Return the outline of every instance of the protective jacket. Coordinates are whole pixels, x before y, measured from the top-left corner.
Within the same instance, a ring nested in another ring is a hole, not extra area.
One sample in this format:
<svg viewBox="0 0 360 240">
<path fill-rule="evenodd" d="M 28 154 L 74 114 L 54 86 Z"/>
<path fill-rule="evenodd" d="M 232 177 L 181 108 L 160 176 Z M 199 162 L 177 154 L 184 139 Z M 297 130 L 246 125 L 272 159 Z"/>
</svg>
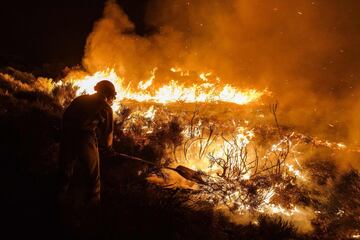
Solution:
<svg viewBox="0 0 360 240">
<path fill-rule="evenodd" d="M 113 113 L 110 106 L 101 95 L 97 94 L 80 96 L 74 99 L 64 112 L 62 122 L 62 128 L 63 132 L 60 149 L 60 166 L 62 191 L 72 190 L 76 197 L 77 204 L 86 204 L 98 203 L 100 200 L 100 175 L 99 152 L 99 148 L 108 148 L 112 146 L 113 130 Z"/>
</svg>

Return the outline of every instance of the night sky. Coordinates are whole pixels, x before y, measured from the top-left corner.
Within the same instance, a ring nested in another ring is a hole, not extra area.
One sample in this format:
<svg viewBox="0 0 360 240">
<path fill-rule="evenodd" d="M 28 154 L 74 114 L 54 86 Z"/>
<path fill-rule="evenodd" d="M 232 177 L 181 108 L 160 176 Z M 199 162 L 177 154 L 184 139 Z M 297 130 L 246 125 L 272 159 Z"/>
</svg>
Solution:
<svg viewBox="0 0 360 240">
<path fill-rule="evenodd" d="M 80 64 L 83 54 L 86 39 L 93 27 L 93 25 L 102 15 L 105 0 L 77 0 L 47 1 L 33 0 L 31 1 L 21 0 L 1 2 L 0 27 L 1 31 L 0 44 L 0 65 L 23 64 L 31 65 L 56 64 L 61 64 L 70 66 Z M 147 0 L 117 0 L 132 21 L 136 24 L 136 32 L 143 35 L 146 31 L 143 19 L 146 6 Z"/>
</svg>

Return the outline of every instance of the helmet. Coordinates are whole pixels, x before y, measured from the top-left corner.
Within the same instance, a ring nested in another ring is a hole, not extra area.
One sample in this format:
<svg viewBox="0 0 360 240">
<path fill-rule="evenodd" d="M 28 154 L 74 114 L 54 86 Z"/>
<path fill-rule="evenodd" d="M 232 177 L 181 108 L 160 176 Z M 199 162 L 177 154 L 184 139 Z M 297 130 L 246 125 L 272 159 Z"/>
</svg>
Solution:
<svg viewBox="0 0 360 240">
<path fill-rule="evenodd" d="M 106 96 L 107 97 L 115 97 L 116 95 L 116 93 L 114 85 L 110 81 L 106 80 L 102 80 L 96 84 L 94 88 L 96 92 L 100 93 Z"/>
</svg>

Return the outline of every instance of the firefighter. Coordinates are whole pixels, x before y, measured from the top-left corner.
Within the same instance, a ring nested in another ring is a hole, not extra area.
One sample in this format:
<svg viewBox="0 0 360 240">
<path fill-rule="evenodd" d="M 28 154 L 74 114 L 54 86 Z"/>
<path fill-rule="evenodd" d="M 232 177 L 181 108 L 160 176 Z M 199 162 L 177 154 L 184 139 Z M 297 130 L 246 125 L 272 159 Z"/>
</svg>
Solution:
<svg viewBox="0 0 360 240">
<path fill-rule="evenodd" d="M 62 120 L 62 137 L 60 145 L 60 159 L 59 163 L 60 177 L 60 186 L 59 201 L 67 199 L 67 202 L 71 202 L 71 207 L 79 212 L 81 209 L 87 211 L 98 207 L 100 203 L 100 176 L 99 151 L 104 150 L 105 152 L 111 150 L 113 135 L 113 114 L 111 106 L 116 96 L 116 92 L 113 84 L 110 81 L 104 80 L 96 84 L 94 88 L 96 93 L 89 95 L 83 95 L 74 99 L 64 112 Z"/>
</svg>

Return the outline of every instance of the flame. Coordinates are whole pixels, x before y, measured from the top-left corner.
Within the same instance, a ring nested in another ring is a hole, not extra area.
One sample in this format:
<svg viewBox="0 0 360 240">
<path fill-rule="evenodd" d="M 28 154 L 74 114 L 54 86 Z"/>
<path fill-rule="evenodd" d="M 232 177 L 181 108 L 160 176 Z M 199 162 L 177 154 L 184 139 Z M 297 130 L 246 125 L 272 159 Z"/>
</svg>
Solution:
<svg viewBox="0 0 360 240">
<path fill-rule="evenodd" d="M 180 68 L 176 67 L 172 67 L 171 69 L 170 67 L 170 71 L 174 73 L 179 73 L 181 77 L 182 76 L 188 76 L 190 75 L 190 71 L 186 70 L 188 71 L 185 71 Z"/>
<path fill-rule="evenodd" d="M 78 88 L 76 92 L 77 95 L 80 95 L 84 93 L 88 94 L 92 94 L 95 93 L 94 86 L 99 82 L 104 79 L 108 80 L 113 83 L 118 94 L 124 92 L 124 91 L 121 84 L 123 80 L 117 75 L 114 69 L 105 69 L 107 70 L 97 72 L 92 75 L 79 76 L 71 74 L 68 78 L 74 85 Z"/>
<path fill-rule="evenodd" d="M 66 80 L 72 83 L 77 88 L 76 95 L 91 94 L 95 93 L 94 86 L 99 82 L 106 79 L 113 83 L 115 87 L 117 93 L 116 98 L 112 107 L 113 110 L 116 111 L 120 108 L 119 101 L 124 98 L 123 93 L 124 95 L 125 90 L 122 85 L 123 79 L 119 77 L 116 73 L 114 69 L 105 69 L 107 70 L 97 72 L 92 75 L 84 75 L 84 73 L 72 72 L 67 76 Z"/>
<path fill-rule="evenodd" d="M 152 106 L 148 109 L 149 110 L 144 113 L 144 117 L 150 120 L 153 120 L 155 116 L 157 110 L 153 108 L 155 107 L 153 106 Z"/>
<path fill-rule="evenodd" d="M 211 182 L 221 185 L 223 196 L 216 196 L 217 193 L 207 192 L 207 201 L 219 204 L 219 202 L 228 206 L 234 206 L 237 212 L 255 210 L 261 213 L 285 215 L 289 217 L 298 214 L 302 214 L 300 208 L 296 206 L 285 207 L 273 200 L 278 190 L 284 188 L 283 185 L 275 183 L 270 187 L 256 189 L 257 200 L 260 204 L 254 210 L 251 204 L 244 201 L 249 194 L 239 185 L 231 185 L 237 181 L 244 183 L 253 181 L 255 172 L 258 167 L 257 154 L 246 150 L 256 138 L 254 129 L 250 129 L 248 120 L 243 127 L 233 120 L 231 132 L 217 137 L 211 137 L 211 127 L 204 127 L 205 121 L 199 119 L 194 123 L 186 125 L 181 133 L 183 138 L 189 143 L 184 154 L 184 148 L 179 148 L 175 153 L 176 164 L 180 164 L 195 170 L 200 170 L 207 174 Z M 139 102 L 147 102 L 165 104 L 180 102 L 184 103 L 211 102 L 226 102 L 241 105 L 258 101 L 267 92 L 253 89 L 241 91 L 230 84 L 220 84 L 220 78 L 215 76 L 210 72 L 195 74 L 189 71 L 174 67 L 168 70 L 173 75 L 190 77 L 194 76 L 197 80 L 191 85 L 186 85 L 180 81 L 175 76 L 167 83 L 159 86 L 155 84 L 157 68 L 152 69 L 149 79 L 141 81 L 135 86 L 125 85 L 125 79 L 117 75 L 114 69 L 107 69 L 90 75 L 82 73 L 78 75 L 74 74 L 68 76 L 66 80 L 70 80 L 78 89 L 77 95 L 94 93 L 94 87 L 97 82 L 106 79 L 113 83 L 117 92 L 114 109 L 118 110 L 120 101 L 127 99 Z M 161 112 L 156 105 L 151 105 L 146 109 L 132 112 L 129 118 L 130 125 L 136 123 L 136 119 L 142 118 L 141 131 L 145 136 L 154 132 L 154 124 L 160 117 Z M 259 160 L 269 163 L 288 149 L 295 145 L 292 141 L 296 136 L 292 134 L 270 145 Z M 294 165 L 288 162 L 285 164 L 286 174 L 305 180 L 305 175 L 300 171 L 301 166 L 293 151 Z M 228 161 L 227 171 L 237 172 L 236 178 L 232 179 L 230 173 L 228 182 L 221 178 L 224 173 L 224 168 L 213 163 L 217 161 L 221 162 Z M 343 143 L 318 142 L 316 143 L 341 149 L 346 147 Z M 158 177 L 153 176 L 148 179 L 154 182 L 161 182 Z M 130 128 L 123 131 L 130 132 Z"/>
<path fill-rule="evenodd" d="M 192 126 L 188 126 L 183 130 L 182 134 L 185 139 L 195 139 L 189 146 L 186 157 L 182 155 L 183 151 L 179 151 L 179 159 L 187 159 L 180 163 L 182 163 L 192 169 L 199 169 L 206 172 L 208 174 L 216 177 L 219 173 L 220 167 L 216 165 L 211 165 L 208 157 L 210 153 L 214 158 L 225 158 L 226 153 L 232 151 L 236 145 L 240 148 L 245 148 L 255 136 L 253 129 L 249 129 L 245 127 L 238 127 L 233 131 L 235 132 L 234 136 L 228 136 L 221 138 L 208 139 L 207 133 L 206 132 L 210 129 L 203 129 L 202 126 L 203 122 L 201 120 Z M 244 180 L 249 179 L 251 175 L 251 171 L 245 173 L 240 178 Z M 239 149 L 236 150 L 238 151 L 232 152 L 239 157 L 244 157 L 244 152 Z M 200 157 L 199 154 L 200 150 L 206 148 L 206 149 Z"/>
<path fill-rule="evenodd" d="M 286 164 L 287 168 L 288 166 L 288 171 L 292 173 L 295 176 L 304 180 L 305 180 L 305 177 L 300 170 L 296 169 L 295 168 L 292 164 Z"/>
<path fill-rule="evenodd" d="M 91 75 L 86 75 L 83 73 L 72 73 L 67 76 L 66 81 L 69 81 L 78 88 L 77 95 L 85 94 L 91 94 L 95 92 L 93 88 L 99 81 L 106 79 L 112 82 L 115 86 L 117 93 L 115 104 L 112 109 L 117 110 L 119 107 L 119 102 L 125 99 L 134 100 L 140 102 L 152 102 L 164 104 L 179 102 L 193 103 L 196 102 L 227 102 L 242 105 L 257 101 L 262 96 L 265 94 L 266 90 L 260 91 L 253 89 L 241 91 L 228 84 L 222 87 L 214 83 L 210 83 L 207 77 L 211 75 L 211 73 L 201 73 L 198 77 L 204 81 L 200 84 L 194 84 L 188 87 L 178 81 L 173 79 L 168 83 L 152 91 L 147 91 L 153 85 L 157 68 L 154 68 L 151 73 L 151 76 L 148 80 L 139 82 L 137 87 L 138 91 L 134 91 L 130 90 L 130 85 L 123 87 L 124 79 L 117 75 L 114 69 L 109 68 L 103 71 L 99 71 Z M 181 70 L 175 68 L 170 68 L 171 73 L 180 71 Z M 181 71 L 181 75 L 186 75 L 188 72 Z"/>
<path fill-rule="evenodd" d="M 254 101 L 259 98 L 262 94 L 253 89 L 248 91 L 249 92 L 240 92 L 235 88 L 230 85 L 225 85 L 219 96 L 219 100 L 225 102 L 232 102 L 238 104 L 245 104 Z"/>
<path fill-rule="evenodd" d="M 153 81 L 155 78 L 155 74 L 157 70 L 156 66 L 151 72 L 151 77 L 146 81 L 145 82 L 141 81 L 139 82 L 138 87 L 141 90 L 145 90 L 152 85 Z"/>
<path fill-rule="evenodd" d="M 279 205 L 271 204 L 268 207 L 269 212 L 275 214 L 281 214 L 287 216 L 291 216 L 299 212 L 298 208 L 295 205 L 294 207 L 290 209 L 286 209 Z"/>
</svg>

